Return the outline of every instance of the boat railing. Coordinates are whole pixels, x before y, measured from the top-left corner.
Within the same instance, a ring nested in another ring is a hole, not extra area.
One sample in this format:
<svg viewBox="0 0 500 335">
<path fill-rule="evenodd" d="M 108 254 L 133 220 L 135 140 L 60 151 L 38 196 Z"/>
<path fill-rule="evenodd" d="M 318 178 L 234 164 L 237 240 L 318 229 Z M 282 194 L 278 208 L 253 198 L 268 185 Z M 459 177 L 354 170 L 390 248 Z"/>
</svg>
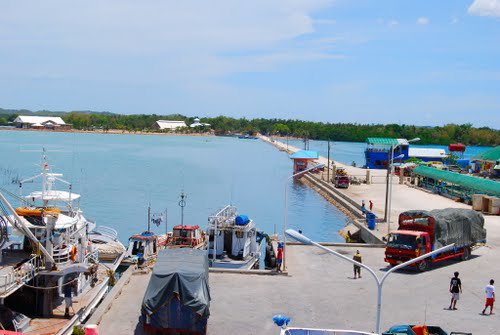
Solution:
<svg viewBox="0 0 500 335">
<path fill-rule="evenodd" d="M 53 258 L 56 263 L 60 264 L 64 264 L 69 262 L 70 258 L 70 253 L 73 247 L 74 246 L 64 246 L 66 247 L 58 248 L 54 248 L 53 253 Z"/>
<path fill-rule="evenodd" d="M 228 205 L 221 209 L 213 215 L 209 216 L 208 220 L 209 222 L 210 223 L 215 222 L 219 222 L 229 219 L 227 218 L 235 217 L 237 213 L 237 208 L 233 206 L 229 205 Z"/>
<path fill-rule="evenodd" d="M 118 234 L 117 230 L 107 226 L 99 226 L 94 229 L 93 232 L 107 237 L 111 239 L 116 240 L 118 239 Z M 88 220 L 86 221 L 93 222 L 89 220 Z"/>
<path fill-rule="evenodd" d="M 97 264 L 99 259 L 99 252 L 97 249 L 89 253 L 85 256 L 85 258 L 88 262 Z"/>
<path fill-rule="evenodd" d="M 34 278 L 38 273 L 42 265 L 40 258 L 36 256 L 34 256 L 20 266 L 12 269 L 12 271 L 4 275 L 0 275 L 0 295 L 4 295 L 13 289 L 18 287 Z"/>
</svg>

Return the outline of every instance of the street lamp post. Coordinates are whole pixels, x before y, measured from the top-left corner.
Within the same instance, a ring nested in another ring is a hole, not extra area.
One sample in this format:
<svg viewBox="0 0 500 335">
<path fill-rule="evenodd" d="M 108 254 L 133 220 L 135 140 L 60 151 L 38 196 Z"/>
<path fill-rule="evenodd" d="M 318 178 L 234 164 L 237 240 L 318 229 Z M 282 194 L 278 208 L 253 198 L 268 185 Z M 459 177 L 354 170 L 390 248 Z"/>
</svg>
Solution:
<svg viewBox="0 0 500 335">
<path fill-rule="evenodd" d="M 392 171 L 394 159 L 394 150 L 399 147 L 402 143 L 399 143 L 394 146 L 391 146 L 391 150 L 390 163 L 387 170 L 386 183 L 385 209 L 384 219 L 387 223 L 388 229 L 388 235 L 390 232 L 390 216 L 392 197 Z M 407 141 L 409 143 L 420 141 L 420 138 L 417 137 Z M 405 155 L 401 154 L 395 159 L 403 158 Z"/>
<path fill-rule="evenodd" d="M 380 334 L 380 327 L 382 300 L 382 289 L 386 278 L 392 273 L 397 270 L 423 260 L 434 255 L 447 251 L 453 248 L 455 244 L 451 244 L 415 258 L 391 268 L 380 279 L 371 268 L 335 251 L 323 246 L 318 243 L 311 240 L 305 236 L 292 229 L 288 229 L 286 232 L 290 237 L 306 245 L 313 245 L 344 260 L 361 267 L 367 270 L 371 274 L 375 281 L 377 286 L 377 305 L 376 324 L 375 328 L 377 334 Z"/>
<path fill-rule="evenodd" d="M 320 164 L 309 168 L 303 171 L 301 171 L 286 178 L 284 184 L 284 214 L 283 237 L 283 243 L 284 241 L 283 250 L 283 271 L 286 270 L 286 232 L 288 224 L 288 201 L 287 192 L 288 188 L 287 188 L 289 180 L 297 176 L 305 174 L 312 170 L 321 168 L 325 166 L 325 164 Z"/>
</svg>

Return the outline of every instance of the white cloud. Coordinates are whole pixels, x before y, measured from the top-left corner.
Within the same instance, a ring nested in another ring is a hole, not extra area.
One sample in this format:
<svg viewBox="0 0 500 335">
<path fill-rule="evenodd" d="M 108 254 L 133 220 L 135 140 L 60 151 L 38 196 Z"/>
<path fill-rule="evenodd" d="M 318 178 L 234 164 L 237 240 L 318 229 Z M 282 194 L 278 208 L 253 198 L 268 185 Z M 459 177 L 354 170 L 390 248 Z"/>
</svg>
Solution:
<svg viewBox="0 0 500 335">
<path fill-rule="evenodd" d="M 459 22 L 459 18 L 455 16 L 454 15 L 451 19 L 451 22 L 449 23 L 453 24 L 457 24 Z"/>
<path fill-rule="evenodd" d="M 468 9 L 469 14 L 483 16 L 491 16 L 500 17 L 500 0 L 474 0 L 474 1 L 470 6 Z"/>
<path fill-rule="evenodd" d="M 399 23 L 399 22 L 395 20 L 391 20 L 388 24 L 389 27 L 394 27 L 400 24 Z"/>
<path fill-rule="evenodd" d="M 417 24 L 422 25 L 426 25 L 430 23 L 430 20 L 426 17 L 419 17 L 416 22 Z"/>
</svg>

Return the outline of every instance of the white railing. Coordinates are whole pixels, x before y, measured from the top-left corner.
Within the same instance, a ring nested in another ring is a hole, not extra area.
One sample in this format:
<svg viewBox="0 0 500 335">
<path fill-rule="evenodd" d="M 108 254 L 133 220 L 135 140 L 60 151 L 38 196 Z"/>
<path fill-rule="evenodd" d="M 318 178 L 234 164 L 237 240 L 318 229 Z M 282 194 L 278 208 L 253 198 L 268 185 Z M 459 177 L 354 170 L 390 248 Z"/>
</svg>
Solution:
<svg viewBox="0 0 500 335">
<path fill-rule="evenodd" d="M 40 259 L 35 256 L 28 261 L 24 263 L 16 269 L 13 268 L 11 272 L 7 274 L 0 276 L 0 294 L 4 295 L 14 288 L 15 288 L 29 281 L 35 277 L 38 273 L 39 269 L 41 265 Z"/>
</svg>

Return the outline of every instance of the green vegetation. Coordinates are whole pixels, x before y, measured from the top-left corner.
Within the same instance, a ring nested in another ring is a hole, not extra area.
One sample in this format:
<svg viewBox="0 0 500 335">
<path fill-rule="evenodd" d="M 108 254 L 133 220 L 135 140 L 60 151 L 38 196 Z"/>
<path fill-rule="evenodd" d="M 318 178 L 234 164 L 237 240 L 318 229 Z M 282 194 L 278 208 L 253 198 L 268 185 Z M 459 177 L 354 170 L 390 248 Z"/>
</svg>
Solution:
<svg viewBox="0 0 500 335">
<path fill-rule="evenodd" d="M 458 125 L 452 124 L 435 127 L 421 127 L 409 125 L 389 124 L 385 125 L 381 124 L 331 123 L 314 122 L 295 120 L 269 119 L 258 118 L 249 120 L 245 118 L 238 119 L 224 116 L 219 116 L 211 118 L 202 118 L 200 122 L 211 124 L 211 129 L 203 127 L 178 129 L 182 132 L 207 132 L 212 130 L 218 135 L 236 133 L 254 134 L 256 133 L 297 137 L 307 137 L 311 139 L 341 141 L 351 141 L 364 142 L 367 137 L 420 138 L 419 144 L 434 144 L 447 145 L 451 143 L 463 143 L 467 145 L 484 145 L 495 146 L 500 145 L 500 130 L 484 127 L 476 128 L 469 124 Z M 60 116 L 75 129 L 101 129 L 105 130 L 116 129 L 127 131 L 145 131 L 149 132 L 160 131 L 154 129 L 155 122 L 160 119 L 185 121 L 189 125 L 194 121 L 194 117 L 187 117 L 179 114 L 169 115 L 122 115 L 105 112 L 101 113 L 85 111 L 64 113 L 43 111 L 34 113 L 24 110 L 0 110 L 0 124 L 4 125 L 13 120 L 20 114 L 27 115 L 55 115 Z"/>
</svg>

